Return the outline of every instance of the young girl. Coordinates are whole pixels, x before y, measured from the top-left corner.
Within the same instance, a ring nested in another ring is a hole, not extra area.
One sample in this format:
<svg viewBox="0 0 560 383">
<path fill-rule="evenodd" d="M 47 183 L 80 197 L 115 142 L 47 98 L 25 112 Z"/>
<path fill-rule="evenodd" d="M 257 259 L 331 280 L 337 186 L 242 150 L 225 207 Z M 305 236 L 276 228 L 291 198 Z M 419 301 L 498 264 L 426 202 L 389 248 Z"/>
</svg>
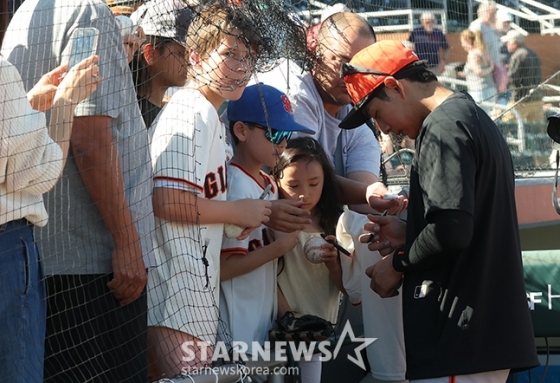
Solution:
<svg viewBox="0 0 560 383">
<path fill-rule="evenodd" d="M 340 265 L 338 252 L 332 244 L 323 244 L 322 263 L 316 264 L 309 262 L 303 252 L 306 241 L 323 233 L 327 235 L 327 240 L 335 240 L 336 225 L 342 210 L 337 203 L 335 194 L 336 186 L 335 175 L 327 156 L 318 142 L 311 138 L 303 137 L 291 139 L 273 172 L 283 198 L 303 201 L 302 208 L 311 211 L 312 224 L 299 234 L 298 242 L 294 249 L 285 255 L 278 267 L 280 271 L 278 276 L 279 294 L 279 317 L 288 311 L 295 311 L 304 314 L 313 314 L 336 324 L 338 311 L 340 292 L 345 293 L 342 283 L 342 271 Z M 310 362 L 300 361 L 301 374 L 303 383 L 320 383 L 321 369 L 320 354 L 315 354 Z"/>
<path fill-rule="evenodd" d="M 475 32 L 468 30 L 464 30 L 460 35 L 462 48 L 467 52 L 467 59 L 463 71 L 458 73 L 458 75 L 465 78 L 467 82 L 468 91 L 472 98 L 478 103 L 482 102 L 495 103 L 497 92 L 492 73 L 494 68 L 494 65 L 487 50 L 480 31 Z M 489 106 L 481 105 L 482 108 L 488 113 L 493 109 Z"/>
<path fill-rule="evenodd" d="M 134 79 L 140 108 L 146 127 L 149 128 L 161 110 L 164 96 L 169 87 L 183 87 L 187 81 L 186 68 L 186 32 L 193 18 L 193 13 L 185 4 L 175 0 L 153 0 L 137 9 L 131 16 L 132 20 L 139 23 L 145 34 L 145 41 L 136 52 L 130 64 Z"/>
<path fill-rule="evenodd" d="M 247 199 L 227 201 L 226 163 L 229 159 L 225 128 L 219 118 L 218 109 L 226 99 L 235 100 L 240 97 L 252 74 L 258 41 L 252 22 L 240 12 L 223 4 L 217 4 L 199 13 L 190 26 L 187 34 L 189 83 L 173 95 L 150 130 L 153 134 L 151 148 L 154 177 L 153 205 L 156 218 L 155 251 L 160 265 L 149 272 L 148 291 L 148 340 L 158 377 L 170 378 L 210 364 L 217 333 L 220 271 L 220 252 L 224 223 L 232 223 L 247 228 L 258 227 L 268 220 L 270 201 Z M 249 235 L 248 228 L 240 237 Z"/>
</svg>

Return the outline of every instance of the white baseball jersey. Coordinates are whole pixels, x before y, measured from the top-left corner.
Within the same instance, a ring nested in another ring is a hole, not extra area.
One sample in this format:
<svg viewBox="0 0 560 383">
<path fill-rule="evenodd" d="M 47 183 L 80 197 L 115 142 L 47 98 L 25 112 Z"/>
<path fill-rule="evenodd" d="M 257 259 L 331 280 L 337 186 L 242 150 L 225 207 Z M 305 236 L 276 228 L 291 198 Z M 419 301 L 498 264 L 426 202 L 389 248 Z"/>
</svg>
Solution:
<svg viewBox="0 0 560 383">
<path fill-rule="evenodd" d="M 220 310 L 221 318 L 226 324 L 234 341 L 242 341 L 249 345 L 254 341 L 262 343 L 268 339 L 268 333 L 277 314 L 277 282 L 276 278 L 277 266 L 277 261 L 273 260 L 246 274 L 221 282 Z M 232 163 L 228 165 L 228 192 L 227 199 L 232 201 L 247 198 L 259 198 L 267 185 L 271 183 L 272 187 L 269 199 L 274 200 L 278 198 L 278 190 L 273 180 L 262 171 L 261 175 L 268 181 L 264 186 L 260 183 L 237 164 Z M 222 255 L 245 254 L 263 247 L 270 243 L 266 225 L 261 225 L 260 227 L 252 231 L 248 238 L 241 241 L 224 237 L 222 245 Z M 250 347 L 247 353 L 251 353 Z"/>
<path fill-rule="evenodd" d="M 223 224 L 209 224 L 203 225 L 172 222 L 156 217 L 155 251 L 159 266 L 149 273 L 149 325 L 168 327 L 192 334 L 211 343 L 215 341 L 218 316 L 219 288 L 219 257 L 223 232 Z M 198 90 L 186 88 L 175 93 L 151 127 L 151 155 L 154 172 L 154 186 L 184 190 L 193 193 L 200 198 L 219 201 L 226 200 L 227 183 L 226 166 L 229 152 L 225 134 L 225 128 L 212 104 Z M 194 211 L 197 206 L 188 206 Z"/>
<path fill-rule="evenodd" d="M 370 288 L 370 278 L 366 275 L 365 270 L 381 259 L 379 252 L 370 251 L 365 243 L 359 243 L 359 235 L 364 234 L 363 225 L 369 221 L 366 215 L 361 214 L 351 211 L 346 211 L 340 216 L 337 227 L 337 239 L 340 245 L 354 254 L 353 258 L 344 256 L 340 257 L 343 274 L 343 284 L 352 302 L 362 302 L 362 309 L 364 325 L 364 335 L 368 338 L 378 338 L 366 348 L 372 376 L 378 380 L 389 381 L 400 381 L 405 380 L 406 365 L 402 313 L 402 302 L 401 295 L 388 299 L 383 299 Z"/>
</svg>

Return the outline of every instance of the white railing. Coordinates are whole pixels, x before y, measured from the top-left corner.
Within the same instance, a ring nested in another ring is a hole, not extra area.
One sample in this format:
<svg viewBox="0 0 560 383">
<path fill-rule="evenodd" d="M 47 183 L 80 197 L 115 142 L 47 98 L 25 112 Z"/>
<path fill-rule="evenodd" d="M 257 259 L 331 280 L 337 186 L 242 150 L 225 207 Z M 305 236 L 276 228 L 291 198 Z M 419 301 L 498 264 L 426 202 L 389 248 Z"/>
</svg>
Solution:
<svg viewBox="0 0 560 383">
<path fill-rule="evenodd" d="M 370 21 L 376 31 L 385 32 L 411 32 L 415 25 L 415 22 L 423 12 L 428 11 L 434 13 L 437 17 L 438 24 L 437 27 L 447 33 L 447 0 L 442 0 L 443 9 L 417 9 L 413 10 L 410 6 L 406 9 L 381 11 L 375 12 L 360 12 L 359 14 Z M 500 4 L 496 4 L 498 9 L 506 9 L 516 18 L 540 23 L 540 34 L 560 34 L 560 24 L 558 27 L 556 22 L 560 22 L 560 10 L 551 7 L 534 0 L 517 0 L 519 5 L 517 9 L 507 7 Z M 330 6 L 317 0 L 309 0 L 307 4 L 318 9 L 313 10 L 307 9 L 297 13 L 305 19 L 311 19 L 317 17 L 322 20 L 324 16 L 340 10 L 335 6 Z M 473 13 L 473 6 L 486 0 L 468 0 L 469 6 L 469 22 L 477 18 Z M 375 22 L 374 19 L 384 19 L 388 21 L 390 25 L 381 25 Z M 395 16 L 407 16 L 406 22 L 400 22 Z M 513 27 L 526 35 L 527 32 L 514 23 Z"/>
<path fill-rule="evenodd" d="M 410 32 L 415 26 L 420 25 L 415 23 L 423 12 L 432 12 L 436 17 L 437 25 L 435 26 L 439 28 L 445 33 L 447 33 L 447 13 L 445 9 L 441 10 L 435 9 L 409 9 L 392 10 L 372 12 L 360 12 L 358 14 L 366 19 L 374 27 L 376 32 Z M 328 6 L 318 1 L 310 0 L 309 4 L 319 9 L 313 10 L 308 9 L 298 12 L 299 17 L 310 20 L 316 17 L 324 21 L 325 15 L 331 14 L 333 10 L 333 6 Z M 395 24 L 390 25 L 380 25 L 375 20 L 385 19 Z M 397 17 L 406 15 L 406 22 L 402 22 Z"/>
<path fill-rule="evenodd" d="M 418 20 L 422 13 L 427 12 L 433 13 L 436 17 L 436 21 L 440 21 L 440 23 L 435 25 L 445 33 L 447 33 L 447 16 L 445 10 L 409 9 L 399 9 L 401 10 L 396 10 L 373 12 L 362 12 L 358 14 L 370 22 L 377 32 L 403 32 L 412 31 L 414 27 L 420 24 L 414 24 L 414 20 Z M 396 16 L 407 16 L 407 22 L 401 24 L 397 23 L 393 25 L 379 25 L 376 23 L 372 23 L 371 19 L 379 19 L 388 18 L 397 21 Z"/>
</svg>

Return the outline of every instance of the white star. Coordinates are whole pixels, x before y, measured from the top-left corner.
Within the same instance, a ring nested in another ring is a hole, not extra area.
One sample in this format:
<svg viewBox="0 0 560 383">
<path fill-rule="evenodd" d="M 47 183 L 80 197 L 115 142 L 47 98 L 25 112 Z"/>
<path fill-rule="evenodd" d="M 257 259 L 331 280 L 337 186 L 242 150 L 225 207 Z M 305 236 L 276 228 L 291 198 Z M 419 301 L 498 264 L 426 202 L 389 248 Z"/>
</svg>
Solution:
<svg viewBox="0 0 560 383">
<path fill-rule="evenodd" d="M 349 354 L 347 356 L 349 360 L 364 370 L 367 370 L 361 355 L 360 351 L 365 348 L 372 343 L 378 339 L 376 338 L 359 338 L 355 336 L 353 330 L 349 321 L 347 321 L 341 334 L 338 340 L 335 348 L 333 354 L 333 359 L 336 358 L 342 346 L 347 334 L 350 336 L 350 340 L 354 343 L 362 343 L 354 349 L 356 356 L 355 358 Z"/>
</svg>

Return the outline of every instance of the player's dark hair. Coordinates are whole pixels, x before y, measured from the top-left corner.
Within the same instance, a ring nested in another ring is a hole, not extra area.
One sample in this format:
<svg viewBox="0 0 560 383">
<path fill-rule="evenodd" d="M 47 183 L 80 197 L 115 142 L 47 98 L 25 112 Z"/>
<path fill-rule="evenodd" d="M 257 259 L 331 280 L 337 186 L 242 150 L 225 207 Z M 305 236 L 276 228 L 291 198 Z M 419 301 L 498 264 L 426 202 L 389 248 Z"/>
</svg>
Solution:
<svg viewBox="0 0 560 383">
<path fill-rule="evenodd" d="M 323 169 L 324 177 L 324 184 L 320 199 L 317 205 L 320 215 L 319 223 L 321 227 L 327 235 L 334 235 L 336 232 L 336 226 L 339 218 L 343 211 L 341 207 L 338 203 L 336 193 L 340 186 L 336 179 L 334 170 L 324 150 L 318 141 L 309 137 L 300 137 L 289 140 L 287 146 L 277 164 L 272 171 L 274 178 L 278 181 L 283 178 L 283 172 L 287 167 L 296 162 L 302 160 L 309 162 L 317 161 Z"/>
<path fill-rule="evenodd" d="M 417 63 L 413 63 L 397 72 L 394 76 L 399 79 L 405 79 L 411 82 L 424 83 L 429 83 L 433 82 L 438 81 L 437 76 L 426 67 L 424 63 L 419 62 Z M 376 98 L 380 99 L 384 101 L 389 101 L 389 97 L 387 95 L 385 91 L 385 87 L 382 83 L 374 92 L 372 92 L 370 100 Z M 411 65 L 416 65 L 420 68 L 418 70 L 412 73 L 403 77 L 399 77 L 399 72 L 409 70 Z"/>
</svg>

